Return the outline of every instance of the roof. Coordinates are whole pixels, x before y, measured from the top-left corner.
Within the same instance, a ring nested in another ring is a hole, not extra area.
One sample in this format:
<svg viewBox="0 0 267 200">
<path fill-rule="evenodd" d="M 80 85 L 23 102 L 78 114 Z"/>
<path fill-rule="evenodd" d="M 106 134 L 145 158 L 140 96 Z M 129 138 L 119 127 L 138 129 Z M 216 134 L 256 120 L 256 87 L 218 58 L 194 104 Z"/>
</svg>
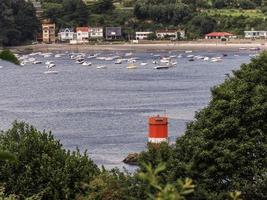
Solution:
<svg viewBox="0 0 267 200">
<path fill-rule="evenodd" d="M 59 30 L 59 33 L 62 32 L 70 31 L 68 32 L 74 32 L 74 29 L 72 28 L 62 28 Z"/>
<path fill-rule="evenodd" d="M 88 32 L 89 30 L 89 28 L 87 27 L 77 27 L 76 30 L 76 32 L 80 31 L 81 32 Z"/>
<path fill-rule="evenodd" d="M 206 35 L 206 36 L 215 37 L 232 36 L 234 35 L 232 33 L 224 32 L 212 32 L 207 34 Z"/>
</svg>

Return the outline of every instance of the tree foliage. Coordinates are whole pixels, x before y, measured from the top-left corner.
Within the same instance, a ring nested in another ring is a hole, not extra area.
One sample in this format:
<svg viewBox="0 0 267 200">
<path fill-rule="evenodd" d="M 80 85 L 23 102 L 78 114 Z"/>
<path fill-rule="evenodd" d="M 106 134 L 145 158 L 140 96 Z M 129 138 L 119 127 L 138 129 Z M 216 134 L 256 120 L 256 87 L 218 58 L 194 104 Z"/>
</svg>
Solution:
<svg viewBox="0 0 267 200">
<path fill-rule="evenodd" d="M 224 83 L 212 89 L 212 99 L 208 106 L 196 114 L 196 120 L 188 125 L 185 135 L 177 139 L 175 147 L 169 147 L 163 146 L 156 150 L 150 151 L 142 156 L 143 160 L 152 160 L 153 167 L 161 162 L 165 162 L 167 172 L 162 174 L 162 181 L 166 180 L 170 180 L 174 181 L 178 178 L 184 178 L 189 177 L 196 181 L 196 192 L 193 194 L 195 199 L 225 199 L 229 197 L 228 191 L 242 191 L 242 199 L 266 199 L 266 193 L 267 183 L 266 179 L 267 169 L 267 149 L 266 142 L 267 124 L 266 125 L 267 114 L 267 52 L 265 52 L 258 57 L 252 60 L 250 64 L 242 64 L 241 69 L 233 72 L 233 76 L 226 79 Z M 166 152 L 166 155 L 161 153 Z"/>
<path fill-rule="evenodd" d="M 16 45 L 20 44 L 29 40 L 34 40 L 39 27 L 39 23 L 36 17 L 36 13 L 34 8 L 32 4 L 23 0 L 1 0 L 0 3 L 0 46 L 5 45 Z"/>
<path fill-rule="evenodd" d="M 52 21 L 56 23 L 59 28 L 62 27 L 69 27 L 84 26 L 88 25 L 89 10 L 83 0 L 63 0 L 62 3 L 51 2 L 45 3 L 43 4 L 44 10 L 44 17 L 51 19 Z"/>
<path fill-rule="evenodd" d="M 27 124 L 23 123 L 14 122 L 12 128 L 0 134 L 0 147 L 2 150 L 12 152 L 17 158 L 17 162 L 13 163 L 0 161 L 0 179 L 5 185 L 7 195 L 8 194 L 15 194 L 23 198 L 38 195 L 42 197 L 42 199 L 74 199 L 78 193 L 82 193 L 82 182 L 90 182 L 99 171 L 96 165 L 88 158 L 86 154 L 82 155 L 79 151 L 72 152 L 64 150 L 59 142 L 52 137 L 51 133 L 41 132 L 37 130 L 33 127 Z"/>
</svg>

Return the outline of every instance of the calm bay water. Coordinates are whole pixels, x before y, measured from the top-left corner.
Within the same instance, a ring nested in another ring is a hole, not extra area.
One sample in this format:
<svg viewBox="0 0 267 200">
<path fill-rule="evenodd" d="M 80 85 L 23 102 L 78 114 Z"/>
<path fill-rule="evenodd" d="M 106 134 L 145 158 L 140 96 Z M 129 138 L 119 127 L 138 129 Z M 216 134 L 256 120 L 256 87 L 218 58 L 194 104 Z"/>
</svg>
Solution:
<svg viewBox="0 0 267 200">
<path fill-rule="evenodd" d="M 225 78 L 227 73 L 239 68 L 241 63 L 247 63 L 250 59 L 247 52 L 243 53 L 237 52 L 224 57 L 222 62 L 209 62 L 201 60 L 189 62 L 186 56 L 177 59 L 177 67 L 166 70 L 155 70 L 151 53 L 134 53 L 133 57 L 138 57 L 137 64 L 138 68 L 133 70 L 126 69 L 127 64 L 115 65 L 113 61 L 90 60 L 94 64 L 90 67 L 84 67 L 71 60 L 66 55 L 60 58 L 35 56 L 39 61 L 53 60 L 56 64 L 57 75 L 43 73 L 46 69 L 44 64 L 36 65 L 28 64 L 21 67 L 2 61 L 0 63 L 3 67 L 0 71 L 0 129 L 7 130 L 15 119 L 26 121 L 40 129 L 52 130 L 55 137 L 61 141 L 65 148 L 73 150 L 77 147 L 83 151 L 87 149 L 90 157 L 98 164 L 108 168 L 124 166 L 121 161 L 131 152 L 139 152 L 145 149 L 147 138 L 147 124 L 148 116 L 167 113 L 170 119 L 169 130 L 171 141 L 184 133 L 186 123 L 193 119 L 194 113 L 207 105 L 210 99 L 210 88 L 222 82 Z M 221 56 L 223 52 L 209 53 L 194 52 L 193 55 Z M 108 69 L 96 69 L 95 65 L 106 65 Z M 160 52 L 161 55 L 178 55 L 178 53 Z M 147 66 L 140 66 L 140 62 L 148 62 Z M 106 56 L 110 53 L 101 52 L 101 56 Z M 116 54 L 125 55 L 121 52 Z"/>
</svg>

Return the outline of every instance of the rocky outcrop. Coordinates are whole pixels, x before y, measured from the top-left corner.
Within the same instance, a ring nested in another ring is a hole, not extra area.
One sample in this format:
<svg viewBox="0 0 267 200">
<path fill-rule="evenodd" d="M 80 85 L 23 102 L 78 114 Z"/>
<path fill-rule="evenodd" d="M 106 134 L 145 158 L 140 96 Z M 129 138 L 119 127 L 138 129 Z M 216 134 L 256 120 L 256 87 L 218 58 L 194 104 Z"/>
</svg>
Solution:
<svg viewBox="0 0 267 200">
<path fill-rule="evenodd" d="M 139 154 L 137 153 L 131 153 L 122 161 L 125 163 L 131 165 L 138 165 L 138 160 Z"/>
</svg>

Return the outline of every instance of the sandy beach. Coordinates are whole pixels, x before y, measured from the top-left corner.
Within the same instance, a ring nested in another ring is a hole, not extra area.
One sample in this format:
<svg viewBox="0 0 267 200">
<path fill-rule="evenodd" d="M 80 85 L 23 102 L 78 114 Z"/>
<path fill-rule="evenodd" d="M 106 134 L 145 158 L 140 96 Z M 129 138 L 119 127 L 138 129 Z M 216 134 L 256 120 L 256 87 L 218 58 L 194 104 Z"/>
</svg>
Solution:
<svg viewBox="0 0 267 200">
<path fill-rule="evenodd" d="M 173 50 L 180 51 L 192 50 L 193 51 L 237 51 L 241 49 L 245 50 L 249 50 L 251 48 L 260 48 L 260 50 L 265 50 L 267 46 L 267 43 L 264 41 L 251 42 L 247 43 L 242 42 L 232 43 L 217 43 L 213 41 L 209 42 L 205 41 L 204 42 L 200 41 L 194 42 L 175 42 L 171 43 L 169 42 L 165 43 L 129 44 L 131 43 L 117 44 L 81 44 L 77 45 L 63 44 L 40 44 L 23 46 L 15 47 L 11 47 L 12 50 L 19 52 L 24 52 L 28 51 L 39 52 L 37 51 L 46 52 L 59 52 L 72 51 L 76 52 L 105 51 L 134 51 L 138 52 L 155 51 L 167 50 L 169 51 Z"/>
</svg>

